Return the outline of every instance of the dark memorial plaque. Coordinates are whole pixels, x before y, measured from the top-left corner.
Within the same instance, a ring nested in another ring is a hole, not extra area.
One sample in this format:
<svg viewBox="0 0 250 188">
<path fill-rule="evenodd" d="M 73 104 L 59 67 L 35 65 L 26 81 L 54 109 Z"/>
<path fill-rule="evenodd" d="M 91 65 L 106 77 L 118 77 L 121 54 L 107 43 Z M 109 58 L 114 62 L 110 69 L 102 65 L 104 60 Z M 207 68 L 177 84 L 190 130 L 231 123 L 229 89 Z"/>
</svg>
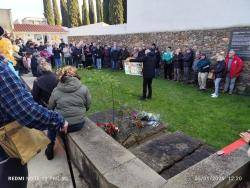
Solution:
<svg viewBox="0 0 250 188">
<path fill-rule="evenodd" d="M 243 30 L 238 30 L 232 31 L 231 35 L 231 39 L 229 47 L 230 49 L 234 49 L 237 55 L 243 59 L 244 60 L 249 61 L 250 59 L 250 29 L 241 29 Z"/>
</svg>

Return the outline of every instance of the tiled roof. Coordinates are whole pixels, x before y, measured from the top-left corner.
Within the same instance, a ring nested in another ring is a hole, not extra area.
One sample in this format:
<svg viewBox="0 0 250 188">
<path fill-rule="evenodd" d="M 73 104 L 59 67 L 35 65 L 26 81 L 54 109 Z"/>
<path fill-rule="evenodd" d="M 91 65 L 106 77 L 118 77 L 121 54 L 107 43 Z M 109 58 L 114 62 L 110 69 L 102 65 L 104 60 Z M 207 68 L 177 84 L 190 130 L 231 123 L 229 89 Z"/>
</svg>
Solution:
<svg viewBox="0 0 250 188">
<path fill-rule="evenodd" d="M 44 25 L 25 24 L 14 24 L 14 32 L 67 32 L 64 28 L 60 26 Z"/>
</svg>

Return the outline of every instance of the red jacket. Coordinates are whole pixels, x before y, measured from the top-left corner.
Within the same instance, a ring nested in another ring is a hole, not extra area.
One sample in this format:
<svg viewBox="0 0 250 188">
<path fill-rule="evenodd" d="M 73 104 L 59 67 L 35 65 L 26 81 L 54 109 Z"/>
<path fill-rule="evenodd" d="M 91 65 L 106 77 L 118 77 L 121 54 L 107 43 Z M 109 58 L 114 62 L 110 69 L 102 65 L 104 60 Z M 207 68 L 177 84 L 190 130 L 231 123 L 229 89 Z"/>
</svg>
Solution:
<svg viewBox="0 0 250 188">
<path fill-rule="evenodd" d="M 239 77 L 241 72 L 243 71 L 244 65 L 243 61 L 236 55 L 235 55 L 233 59 L 230 71 L 230 78 L 237 77 L 235 78 Z M 227 67 L 225 67 L 227 71 L 229 59 L 229 55 L 227 55 L 226 58 L 225 62 L 226 66 Z"/>
</svg>

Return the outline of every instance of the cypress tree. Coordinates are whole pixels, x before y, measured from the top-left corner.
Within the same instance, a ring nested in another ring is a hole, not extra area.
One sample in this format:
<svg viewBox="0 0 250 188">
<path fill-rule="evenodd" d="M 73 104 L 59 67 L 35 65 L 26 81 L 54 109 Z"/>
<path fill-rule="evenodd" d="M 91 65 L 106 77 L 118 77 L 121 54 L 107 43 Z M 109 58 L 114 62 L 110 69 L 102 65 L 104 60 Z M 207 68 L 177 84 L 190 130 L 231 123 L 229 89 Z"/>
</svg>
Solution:
<svg viewBox="0 0 250 188">
<path fill-rule="evenodd" d="M 52 7 L 51 0 L 43 0 L 44 11 L 44 15 L 47 20 L 47 23 L 50 25 L 55 25 L 55 23 L 53 11 Z"/>
<path fill-rule="evenodd" d="M 89 25 L 90 23 L 89 17 L 89 13 L 86 1 L 87 0 L 83 0 L 82 11 L 82 21 L 83 25 Z"/>
<path fill-rule="evenodd" d="M 123 0 L 110 0 L 109 7 L 109 18 L 110 24 L 120 24 L 124 23 L 124 19 L 123 14 L 124 10 L 123 9 Z"/>
<path fill-rule="evenodd" d="M 62 23 L 61 18 L 59 12 L 57 1 L 58 0 L 52 0 L 53 5 L 53 9 L 54 15 L 55 25 L 61 25 Z"/>
<path fill-rule="evenodd" d="M 79 5 L 78 0 L 70 0 L 72 1 L 68 1 L 69 5 L 69 14 L 70 26 L 73 27 L 77 27 L 81 25 L 81 20 L 80 16 Z"/>
<path fill-rule="evenodd" d="M 90 23 L 92 24 L 96 23 L 95 8 L 93 0 L 89 0 L 89 15 Z"/>
<path fill-rule="evenodd" d="M 109 23 L 109 1 L 111 0 L 103 0 L 103 19 L 105 23 Z"/>
<path fill-rule="evenodd" d="M 66 27 L 70 27 L 69 19 L 69 15 L 68 8 L 66 0 L 60 0 L 61 13 L 62 19 L 62 25 Z"/>
<path fill-rule="evenodd" d="M 123 0 L 123 11 L 124 23 L 127 23 L 127 0 Z"/>
<path fill-rule="evenodd" d="M 97 22 L 103 22 L 103 10 L 102 1 L 100 0 L 96 0 L 96 4 L 97 18 Z"/>
</svg>

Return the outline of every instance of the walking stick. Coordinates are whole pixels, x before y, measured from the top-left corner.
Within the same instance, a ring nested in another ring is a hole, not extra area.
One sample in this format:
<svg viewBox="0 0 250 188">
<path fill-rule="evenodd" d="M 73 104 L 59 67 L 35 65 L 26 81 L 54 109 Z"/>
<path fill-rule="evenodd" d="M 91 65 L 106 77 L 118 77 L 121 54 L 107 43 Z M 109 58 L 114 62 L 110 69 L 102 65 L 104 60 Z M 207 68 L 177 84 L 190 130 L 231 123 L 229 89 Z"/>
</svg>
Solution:
<svg viewBox="0 0 250 188">
<path fill-rule="evenodd" d="M 73 188 L 76 188 L 76 185 L 73 171 L 71 162 L 70 158 L 68 145 L 66 137 L 66 135 L 67 134 L 63 133 L 62 132 L 61 137 L 63 141 L 63 143 L 65 147 L 65 151 L 66 155 L 69 168 L 72 182 L 73 186 Z"/>
</svg>

